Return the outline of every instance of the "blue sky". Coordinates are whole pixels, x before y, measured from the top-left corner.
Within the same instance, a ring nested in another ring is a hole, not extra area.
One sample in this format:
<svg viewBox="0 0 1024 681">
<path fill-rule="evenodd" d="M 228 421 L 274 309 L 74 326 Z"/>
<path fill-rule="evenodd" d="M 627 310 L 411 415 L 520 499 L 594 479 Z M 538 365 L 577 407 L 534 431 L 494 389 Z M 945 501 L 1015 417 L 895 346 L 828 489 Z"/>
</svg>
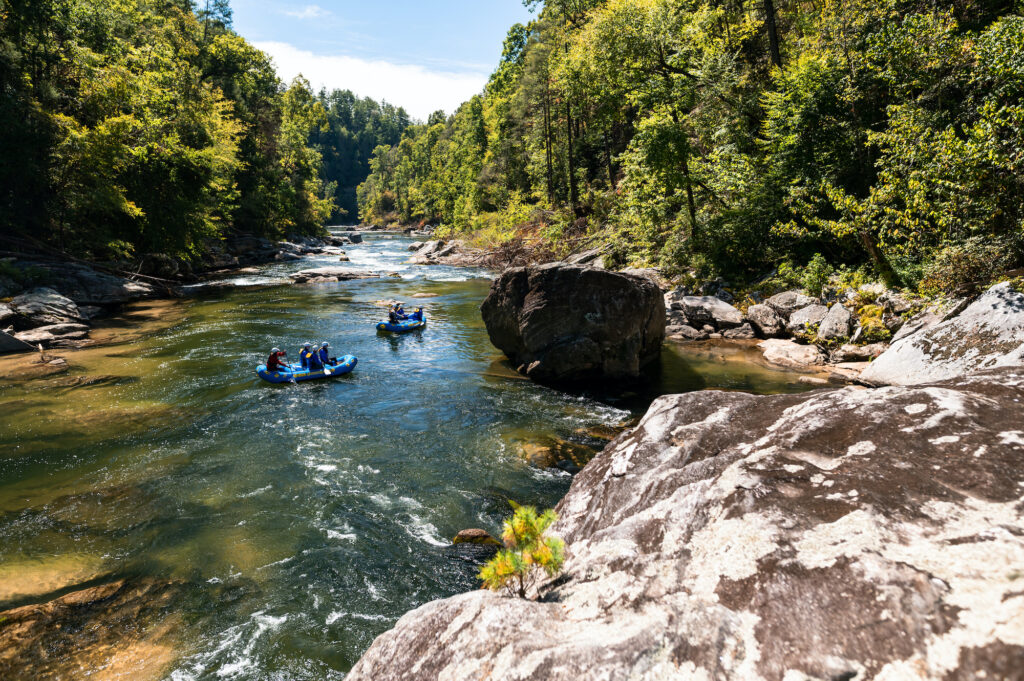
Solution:
<svg viewBox="0 0 1024 681">
<path fill-rule="evenodd" d="M 452 110 L 481 89 L 500 58 L 503 40 L 511 24 L 529 21 L 532 16 L 519 0 L 383 0 L 360 2 L 352 0 L 321 0 L 290 2 L 283 0 L 231 0 L 236 31 L 273 57 L 281 77 L 286 81 L 301 72 L 315 88 L 349 88 L 358 94 L 404 106 L 413 116 L 423 119 L 436 109 Z"/>
</svg>

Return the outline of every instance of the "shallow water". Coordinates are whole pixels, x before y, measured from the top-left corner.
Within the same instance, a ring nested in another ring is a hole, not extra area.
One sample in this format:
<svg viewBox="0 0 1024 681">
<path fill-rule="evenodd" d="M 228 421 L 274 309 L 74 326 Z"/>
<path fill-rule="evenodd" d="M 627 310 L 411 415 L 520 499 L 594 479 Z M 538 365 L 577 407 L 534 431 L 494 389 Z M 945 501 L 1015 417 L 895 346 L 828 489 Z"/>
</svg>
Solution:
<svg viewBox="0 0 1024 681">
<path fill-rule="evenodd" d="M 243 280 L 252 287 L 178 302 L 143 303 L 93 334 L 113 344 L 59 353 L 71 363 L 70 373 L 30 380 L 0 380 L 0 606 L 35 601 L 52 590 L 103 575 L 150 576 L 183 584 L 172 608 L 176 657 L 167 679 L 341 679 L 373 639 L 409 610 L 428 601 L 477 587 L 478 554 L 449 544 L 458 529 L 480 526 L 497 533 L 511 500 L 547 507 L 556 503 L 572 481 L 567 473 L 529 466 L 519 453 L 524 441 L 557 438 L 600 446 L 581 432 L 593 426 L 614 425 L 641 413 L 654 394 L 712 387 L 779 393 L 804 389 L 794 374 L 761 367 L 740 349 L 665 347 L 660 373 L 647 388 L 634 393 L 576 396 L 532 384 L 515 375 L 487 339 L 478 308 L 490 285 L 486 271 L 404 265 L 409 238 L 369 236 L 364 244 L 346 247 L 352 266 L 400 276 L 305 286 L 265 286 L 300 268 L 338 264 L 334 256 L 269 266 Z M 359 357 L 355 373 L 336 379 L 278 386 L 262 383 L 252 371 L 273 344 L 286 347 L 294 360 L 302 340 L 329 340 L 335 352 Z M 377 335 L 373 326 L 387 311 L 378 303 L 395 297 L 427 308 L 427 329 L 404 336 Z M 6 369 L 26 358 L 0 358 L 0 378 Z"/>
</svg>

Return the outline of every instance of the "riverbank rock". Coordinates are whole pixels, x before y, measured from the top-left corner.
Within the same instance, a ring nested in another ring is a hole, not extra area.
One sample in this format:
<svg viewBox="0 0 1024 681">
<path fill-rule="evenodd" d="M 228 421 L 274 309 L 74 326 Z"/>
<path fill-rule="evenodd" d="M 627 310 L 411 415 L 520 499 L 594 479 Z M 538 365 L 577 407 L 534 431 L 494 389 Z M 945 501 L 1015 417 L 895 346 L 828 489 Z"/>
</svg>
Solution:
<svg viewBox="0 0 1024 681">
<path fill-rule="evenodd" d="M 681 310 L 691 327 L 701 328 L 705 325 L 711 325 L 717 330 L 723 330 L 738 327 L 743 323 L 743 315 L 738 309 L 718 298 L 713 296 L 685 296 L 672 303 L 672 310 Z"/>
<path fill-rule="evenodd" d="M 889 349 L 875 360 L 864 372 L 863 379 L 874 383 L 909 385 L 966 375 L 984 368 L 1024 365 L 1024 294 L 1016 291 L 1007 282 L 993 287 L 979 297 L 958 314 L 930 327 L 894 341 Z"/>
<path fill-rule="evenodd" d="M 874 344 L 862 345 L 844 344 L 832 352 L 830 358 L 834 362 L 842 363 L 851 362 L 865 362 L 875 359 L 888 349 L 889 345 L 885 343 L 872 343 Z"/>
<path fill-rule="evenodd" d="M 1016 679 L 1024 656 L 1024 597 L 1018 567 L 1024 563 L 1024 468 L 1024 436 L 1015 426 L 1024 394 L 1024 370 L 1002 369 L 958 381 L 917 388 L 825 389 L 799 395 L 756 396 L 715 390 L 659 397 L 636 429 L 616 440 L 575 478 L 551 530 L 567 542 L 565 573 L 524 601 L 480 590 L 427 604 L 403 616 L 392 630 L 380 635 L 351 671 L 347 681 L 546 679 L 555 681 L 701 679 L 769 680 L 848 679 Z"/>
<path fill-rule="evenodd" d="M 824 363 L 826 357 L 815 345 L 802 345 L 790 340 L 778 339 L 768 339 L 758 343 L 758 347 L 762 350 L 765 360 L 776 365 L 794 368 L 803 368 Z"/>
<path fill-rule="evenodd" d="M 373 278 L 379 277 L 379 275 L 374 273 L 339 267 L 329 267 L 324 267 L 309 269 L 290 274 L 289 278 L 296 283 L 316 283 L 333 282 L 358 279 Z"/>
<path fill-rule="evenodd" d="M 43 287 L 38 287 L 19 295 L 11 300 L 10 307 L 14 314 L 13 320 L 15 328 L 20 330 L 49 325 L 70 324 L 79 324 L 84 320 L 77 305 L 71 300 L 51 288 Z"/>
<path fill-rule="evenodd" d="M 854 320 L 853 314 L 847 308 L 842 305 L 837 303 L 831 307 L 821 321 L 818 328 L 817 335 L 818 339 L 824 340 L 847 339 L 850 337 Z"/>
<path fill-rule="evenodd" d="M 785 328 L 785 322 L 772 307 L 766 304 L 756 304 L 749 307 L 747 311 L 746 318 L 761 337 L 766 338 L 776 336 L 783 332 Z"/>
<path fill-rule="evenodd" d="M 771 307 L 784 319 L 788 319 L 793 313 L 802 308 L 819 303 L 817 299 L 805 295 L 798 291 L 789 291 L 770 296 L 764 303 Z"/>
<path fill-rule="evenodd" d="M 806 330 L 810 327 L 821 323 L 825 318 L 828 312 L 828 307 L 818 304 L 813 304 L 797 310 L 790 315 L 787 324 L 787 330 L 792 333 L 802 332 Z"/>
<path fill-rule="evenodd" d="M 45 348 L 66 346 L 72 342 L 83 339 L 88 335 L 90 327 L 84 324 L 70 323 L 62 323 L 39 327 L 25 331 L 14 333 L 15 338 L 29 344 L 34 347 L 40 344 Z"/>
<path fill-rule="evenodd" d="M 600 379 L 628 379 L 638 377 L 642 367 L 658 358 L 665 331 L 665 307 L 660 289 L 649 280 L 582 266 L 551 263 L 546 265 L 508 269 L 495 280 L 480 310 L 492 343 L 506 354 L 518 371 L 540 382 L 562 383 Z"/>
</svg>

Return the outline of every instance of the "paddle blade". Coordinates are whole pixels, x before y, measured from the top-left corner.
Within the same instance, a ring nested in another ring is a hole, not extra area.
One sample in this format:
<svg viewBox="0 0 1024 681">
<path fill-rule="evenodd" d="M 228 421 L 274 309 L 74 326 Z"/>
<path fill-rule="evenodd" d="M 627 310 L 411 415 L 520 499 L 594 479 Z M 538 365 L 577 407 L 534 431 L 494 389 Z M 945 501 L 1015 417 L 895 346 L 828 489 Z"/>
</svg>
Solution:
<svg viewBox="0 0 1024 681">
<path fill-rule="evenodd" d="M 323 372 L 325 376 L 330 376 L 331 374 L 331 373 L 330 369 L 325 368 Z"/>
</svg>

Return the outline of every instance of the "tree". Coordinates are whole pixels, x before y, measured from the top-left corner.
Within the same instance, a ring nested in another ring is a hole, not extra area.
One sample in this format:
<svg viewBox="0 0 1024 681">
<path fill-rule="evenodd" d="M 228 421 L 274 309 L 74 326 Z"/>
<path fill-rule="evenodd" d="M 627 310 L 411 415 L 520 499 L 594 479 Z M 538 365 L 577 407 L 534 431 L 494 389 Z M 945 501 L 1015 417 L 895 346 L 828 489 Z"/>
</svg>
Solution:
<svg viewBox="0 0 1024 681">
<path fill-rule="evenodd" d="M 494 591 L 504 590 L 508 595 L 525 598 L 540 575 L 555 576 L 560 572 L 564 559 L 564 544 L 560 538 L 546 535 L 547 530 L 557 519 L 555 512 L 550 510 L 538 515 L 535 508 L 522 506 L 516 509 L 512 518 L 504 522 L 502 540 L 505 547 L 481 569 L 479 576 L 485 587 Z"/>
</svg>

